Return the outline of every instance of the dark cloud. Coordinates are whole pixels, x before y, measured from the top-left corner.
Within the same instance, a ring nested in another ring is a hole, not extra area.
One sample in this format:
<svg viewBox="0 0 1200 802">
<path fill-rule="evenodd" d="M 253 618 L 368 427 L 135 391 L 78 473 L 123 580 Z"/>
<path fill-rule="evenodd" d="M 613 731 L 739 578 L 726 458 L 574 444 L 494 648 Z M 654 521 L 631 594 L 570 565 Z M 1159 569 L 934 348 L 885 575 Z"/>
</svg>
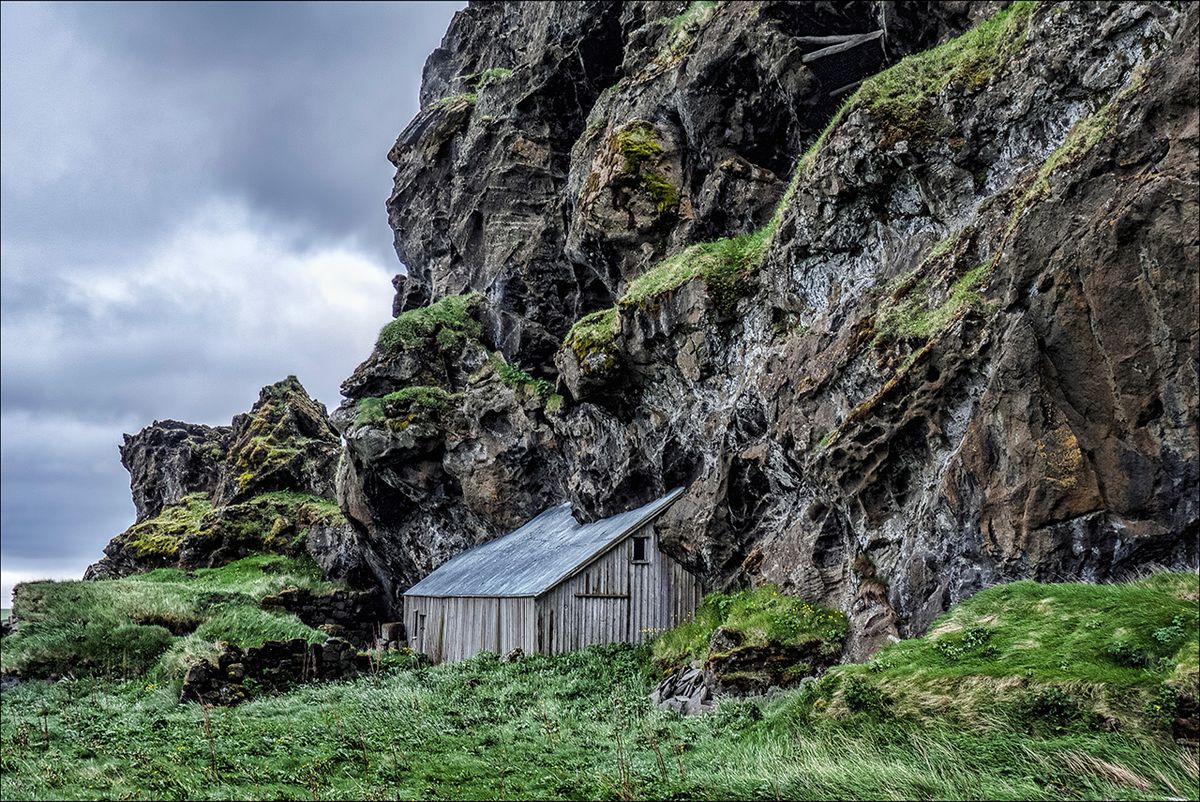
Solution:
<svg viewBox="0 0 1200 802">
<path fill-rule="evenodd" d="M 3 63 L 0 114 L 0 303 L 2 310 L 3 497 L 1 531 L 5 580 L 42 571 L 76 571 L 97 557 L 103 542 L 131 520 L 126 478 L 115 457 L 121 434 L 165 416 L 221 424 L 253 401 L 259 386 L 293 372 L 325 403 L 337 403 L 337 383 L 363 358 L 390 308 L 388 277 L 398 270 L 383 207 L 392 173 L 385 154 L 415 109 L 421 68 L 460 3 L 212 4 L 3 4 L 0 31 Z"/>
</svg>

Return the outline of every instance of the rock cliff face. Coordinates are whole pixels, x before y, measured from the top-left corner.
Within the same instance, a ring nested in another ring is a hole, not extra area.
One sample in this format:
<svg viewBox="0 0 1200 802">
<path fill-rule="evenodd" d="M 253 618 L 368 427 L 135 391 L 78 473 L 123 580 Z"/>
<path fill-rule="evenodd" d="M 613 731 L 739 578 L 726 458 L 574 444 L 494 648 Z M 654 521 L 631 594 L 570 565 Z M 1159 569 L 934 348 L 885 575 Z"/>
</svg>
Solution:
<svg viewBox="0 0 1200 802">
<path fill-rule="evenodd" d="M 334 480 L 341 440 L 330 424 L 324 406 L 310 398 L 295 376 L 264 388 L 250 412 L 236 416 L 229 427 L 213 427 L 169 421 L 156 422 L 135 435 L 126 435 L 121 460 L 130 473 L 132 494 L 138 514 L 135 524 L 107 544 L 104 558 L 87 570 L 87 578 L 117 577 L 161 567 L 208 567 L 264 551 L 294 554 L 309 551 L 329 576 L 369 583 L 369 577 L 358 558 L 357 536 L 334 504 Z"/>
<path fill-rule="evenodd" d="M 398 171 L 388 209 L 405 275 L 376 350 L 342 386 L 346 400 L 331 418 L 346 440 L 337 482 L 339 503 L 356 530 L 337 547 L 338 559 L 366 566 L 393 596 L 444 560 L 564 498 L 586 519 L 629 508 L 680 484 L 688 491 L 662 521 L 666 547 L 713 585 L 769 581 L 852 613 L 851 653 L 864 655 L 889 634 L 918 632 L 951 603 L 1002 579 L 1112 579 L 1151 564 L 1195 566 L 1200 523 L 1198 438 L 1197 9 L 1177 3 L 590 3 L 475 3 L 459 14 L 425 68 L 421 110 L 389 154 Z"/>
</svg>

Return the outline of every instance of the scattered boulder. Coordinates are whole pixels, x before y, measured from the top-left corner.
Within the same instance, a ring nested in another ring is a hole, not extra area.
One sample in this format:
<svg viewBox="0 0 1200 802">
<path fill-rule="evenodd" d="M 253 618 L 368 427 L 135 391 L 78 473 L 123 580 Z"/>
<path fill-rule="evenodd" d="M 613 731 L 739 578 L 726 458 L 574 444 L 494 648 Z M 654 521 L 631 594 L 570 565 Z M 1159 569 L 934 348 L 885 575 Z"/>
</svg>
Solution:
<svg viewBox="0 0 1200 802">
<path fill-rule="evenodd" d="M 703 670 L 693 666 L 686 666 L 670 674 L 659 683 L 649 696 L 651 702 L 657 706 L 676 711 L 684 715 L 694 715 L 710 711 L 716 706 L 716 698 Z"/>
</svg>

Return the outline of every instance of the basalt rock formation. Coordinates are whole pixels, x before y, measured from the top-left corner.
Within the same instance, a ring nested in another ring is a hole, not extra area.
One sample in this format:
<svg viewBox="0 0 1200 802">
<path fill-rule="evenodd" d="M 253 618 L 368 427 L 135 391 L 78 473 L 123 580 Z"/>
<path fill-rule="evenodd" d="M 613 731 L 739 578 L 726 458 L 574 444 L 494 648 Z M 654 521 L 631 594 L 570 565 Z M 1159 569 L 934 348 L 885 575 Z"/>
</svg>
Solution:
<svg viewBox="0 0 1200 802">
<path fill-rule="evenodd" d="M 355 561 L 354 532 L 335 505 L 334 481 L 341 440 L 330 424 L 324 406 L 312 399 L 294 376 L 264 388 L 250 412 L 236 416 L 229 427 L 212 427 L 168 421 L 156 422 L 135 435 L 126 435 L 121 451 L 122 461 L 130 473 L 132 494 L 137 510 L 137 522 L 106 545 L 104 558 L 87 570 L 86 578 L 117 577 L 161 567 L 210 567 L 263 551 L 291 554 L 310 552 L 331 578 L 365 580 L 365 568 Z"/>
<path fill-rule="evenodd" d="M 565 499 L 583 521 L 637 506 L 679 485 L 687 492 L 659 522 L 665 548 L 714 587 L 768 582 L 849 614 L 848 657 L 859 660 L 893 637 L 921 632 L 947 606 L 993 583 L 1019 578 L 1107 580 L 1152 566 L 1195 567 L 1200 529 L 1197 40 L 1198 8 L 1187 3 L 629 2 L 473 3 L 458 14 L 424 70 L 420 110 L 388 154 L 397 171 L 387 209 L 405 274 L 394 279 L 393 317 L 370 355 L 341 385 L 345 400 L 330 417 L 297 386 L 266 391 L 250 414 L 216 429 L 164 422 L 128 439 L 121 456 L 131 473 L 140 522 L 113 542 L 92 574 L 120 574 L 161 564 L 204 564 L 301 540 L 330 577 L 382 588 L 388 603 L 440 563 Z M 272 506 L 298 493 L 339 503 L 304 516 Z"/>
<path fill-rule="evenodd" d="M 458 14 L 425 68 L 421 110 L 389 154 L 398 171 L 388 209 L 405 274 L 377 348 L 342 386 L 346 400 L 331 418 L 346 440 L 337 497 L 356 531 L 359 557 L 392 596 L 442 562 L 565 498 L 583 520 L 632 507 L 681 484 L 688 492 L 661 521 L 665 546 L 714 586 L 766 581 L 851 613 L 850 654 L 867 654 L 889 636 L 918 632 L 951 603 L 997 581 L 1020 578 L 1103 580 L 1149 565 L 1195 566 L 1200 525 L 1198 433 L 1197 9 L 1182 3 L 588 3 L 474 3 Z"/>
</svg>

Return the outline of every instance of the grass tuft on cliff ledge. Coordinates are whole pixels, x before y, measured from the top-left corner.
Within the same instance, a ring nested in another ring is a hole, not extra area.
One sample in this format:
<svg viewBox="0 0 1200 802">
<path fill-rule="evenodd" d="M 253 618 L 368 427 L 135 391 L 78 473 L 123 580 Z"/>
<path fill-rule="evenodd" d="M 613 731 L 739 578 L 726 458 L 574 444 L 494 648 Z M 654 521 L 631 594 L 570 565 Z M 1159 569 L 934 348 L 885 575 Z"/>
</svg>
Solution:
<svg viewBox="0 0 1200 802">
<path fill-rule="evenodd" d="M 465 339 L 477 339 L 481 333 L 481 325 L 472 315 L 481 296 L 477 293 L 446 296 L 431 304 L 406 311 L 384 326 L 378 335 L 377 348 L 388 353 L 394 353 L 422 346 L 432 340 L 441 351 L 449 351 L 460 346 Z"/>
</svg>

